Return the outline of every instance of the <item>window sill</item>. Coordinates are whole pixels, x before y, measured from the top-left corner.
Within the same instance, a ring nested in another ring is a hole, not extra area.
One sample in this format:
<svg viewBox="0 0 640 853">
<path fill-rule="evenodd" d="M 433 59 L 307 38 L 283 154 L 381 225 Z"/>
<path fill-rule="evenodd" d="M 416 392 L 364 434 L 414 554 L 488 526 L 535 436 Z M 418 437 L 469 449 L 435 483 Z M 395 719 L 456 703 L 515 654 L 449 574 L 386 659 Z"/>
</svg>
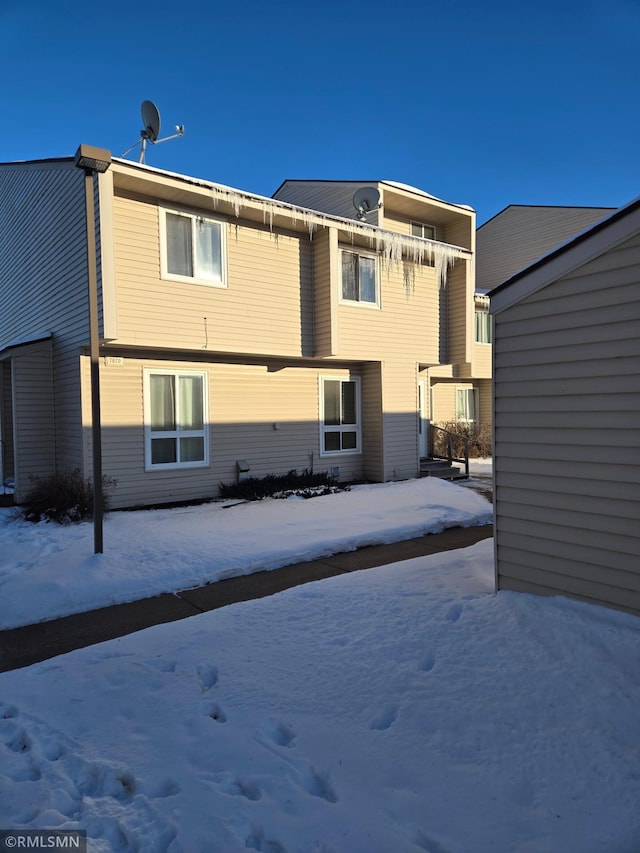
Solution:
<svg viewBox="0 0 640 853">
<path fill-rule="evenodd" d="M 218 281 L 193 277 L 174 275 L 167 273 L 163 273 L 160 280 L 183 283 L 190 285 L 197 285 L 217 288 L 220 289 L 228 289 L 228 283 L 224 281 Z"/>
</svg>

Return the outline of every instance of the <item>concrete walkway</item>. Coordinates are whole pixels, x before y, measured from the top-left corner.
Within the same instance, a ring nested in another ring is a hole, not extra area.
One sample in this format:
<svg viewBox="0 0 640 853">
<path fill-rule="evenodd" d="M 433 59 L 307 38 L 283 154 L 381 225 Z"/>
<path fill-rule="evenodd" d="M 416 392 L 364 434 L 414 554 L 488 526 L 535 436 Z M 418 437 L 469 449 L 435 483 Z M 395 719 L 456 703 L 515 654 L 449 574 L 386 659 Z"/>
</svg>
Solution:
<svg viewBox="0 0 640 853">
<path fill-rule="evenodd" d="M 416 539 L 386 545 L 366 547 L 317 560 L 215 582 L 199 588 L 164 594 L 129 603 L 112 606 L 49 621 L 0 632 L 0 672 L 20 668 L 80 648 L 135 632 L 150 626 L 182 619 L 234 603 L 264 597 L 301 584 L 412 558 L 467 547 L 493 535 L 492 524 L 467 528 L 452 528 L 440 534 L 429 534 Z"/>
</svg>

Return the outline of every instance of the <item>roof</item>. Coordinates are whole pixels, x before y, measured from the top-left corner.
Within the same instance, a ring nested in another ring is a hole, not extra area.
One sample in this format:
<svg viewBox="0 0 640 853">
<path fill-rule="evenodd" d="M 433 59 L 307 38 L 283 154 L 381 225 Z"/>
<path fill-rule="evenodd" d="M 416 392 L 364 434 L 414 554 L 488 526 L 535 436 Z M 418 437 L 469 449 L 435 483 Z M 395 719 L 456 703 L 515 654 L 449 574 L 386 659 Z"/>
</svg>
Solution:
<svg viewBox="0 0 640 853">
<path fill-rule="evenodd" d="M 640 196 L 571 238 L 531 264 L 518 272 L 489 292 L 491 303 L 491 313 L 496 314 L 536 292 L 551 283 L 619 245 L 640 232 Z"/>
</svg>

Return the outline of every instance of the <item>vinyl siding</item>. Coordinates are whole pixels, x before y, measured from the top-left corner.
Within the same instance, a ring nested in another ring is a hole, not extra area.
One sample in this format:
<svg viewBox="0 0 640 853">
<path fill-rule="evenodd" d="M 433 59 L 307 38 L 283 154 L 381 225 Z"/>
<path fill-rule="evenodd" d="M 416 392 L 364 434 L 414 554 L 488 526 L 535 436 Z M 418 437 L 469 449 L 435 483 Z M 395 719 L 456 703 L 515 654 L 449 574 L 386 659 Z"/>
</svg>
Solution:
<svg viewBox="0 0 640 853">
<path fill-rule="evenodd" d="M 114 202 L 116 271 L 118 295 L 118 343 L 228 352 L 299 356 L 313 352 L 312 258 L 308 235 L 273 233 L 267 228 L 239 221 L 226 224 L 228 287 L 217 287 L 162 279 L 160 273 L 160 248 L 159 213 L 157 205 L 119 195 Z"/>
<path fill-rule="evenodd" d="M 448 306 L 448 320 L 446 333 L 448 344 L 448 351 L 443 354 L 442 363 L 465 364 L 470 365 L 472 325 L 474 320 L 474 311 L 472 295 L 467 286 L 467 264 L 458 260 L 453 267 L 448 271 L 446 288 L 447 292 L 446 302 Z"/>
<path fill-rule="evenodd" d="M 492 348 L 491 344 L 480 344 L 474 343 L 472 349 L 472 360 L 471 371 L 474 378 L 491 378 L 492 360 Z"/>
<path fill-rule="evenodd" d="M 242 459 L 249 461 L 251 477 L 285 473 L 292 469 L 326 471 L 339 466 L 341 480 L 361 479 L 363 474 L 363 455 L 359 454 L 320 458 L 319 407 L 319 375 L 346 376 L 359 374 L 346 368 L 323 367 L 313 368 L 264 364 L 258 365 L 166 361 L 138 358 L 124 358 L 121 366 L 101 366 L 103 473 L 117 480 L 112 502 L 113 508 L 213 497 L 217 495 L 219 482 L 235 482 L 237 476 L 236 461 Z M 203 468 L 145 471 L 144 448 L 143 371 L 145 367 L 206 371 L 208 377 L 210 466 Z M 89 370 L 87 362 L 83 370 L 86 445 L 90 448 L 90 415 Z"/>
<path fill-rule="evenodd" d="M 462 380 L 449 380 L 445 381 L 432 379 L 431 383 L 433 404 L 433 419 L 436 424 L 451 422 L 456 420 L 456 393 L 457 389 L 476 389 L 476 405 L 482 406 L 482 401 L 476 384 Z"/>
<path fill-rule="evenodd" d="M 19 438 L 15 450 L 15 468 L 16 486 L 14 499 L 18 504 L 22 501 L 31 485 L 31 478 L 50 474 L 55 470 L 54 417 L 52 387 L 52 355 L 51 340 L 23 347 L 12 357 L 13 383 L 13 411 L 16 434 Z"/>
<path fill-rule="evenodd" d="M 524 206 L 514 205 L 508 207 L 479 228 L 477 232 L 477 289 L 484 291 L 495 287 L 517 272 L 611 212 L 612 208 Z"/>
<path fill-rule="evenodd" d="M 1 462 L 1 472 L 3 482 L 7 477 L 15 477 L 13 428 L 12 376 L 12 370 L 11 359 L 0 362 L 0 402 L 2 407 L 0 413 L 0 439 L 2 443 L 0 449 L 2 455 Z"/>
<path fill-rule="evenodd" d="M 353 202 L 353 196 L 358 189 L 367 186 L 376 186 L 377 182 L 366 183 L 353 181 L 317 181 L 291 180 L 286 182 L 275 192 L 273 197 L 288 203 L 340 217 L 355 220 L 357 215 Z M 367 216 L 366 221 L 372 224 L 377 220 L 377 211 L 373 211 Z"/>
<path fill-rule="evenodd" d="M 640 353 L 637 330 L 640 326 L 640 238 L 635 237 L 496 315 L 495 368 L 495 492 L 498 576 L 499 587 L 540 592 L 560 592 L 640 612 L 640 539 L 636 530 L 640 509 L 637 485 L 640 481 Z"/>
<path fill-rule="evenodd" d="M 326 357 L 338 354 L 337 327 L 337 309 L 335 297 L 332 300 L 333 284 L 338 274 L 338 242 L 336 229 L 327 229 L 314 236 L 313 245 L 313 263 L 314 311 L 315 357 Z"/>
<path fill-rule="evenodd" d="M 385 480 L 399 480 L 417 476 L 419 461 L 418 438 L 418 374 L 416 362 L 386 362 L 382 367 L 384 413 L 383 417 L 384 435 L 384 460 Z"/>
<path fill-rule="evenodd" d="M 49 330 L 54 333 L 53 378 L 57 425 L 55 435 L 57 464 L 61 469 L 81 465 L 81 430 L 77 359 L 78 347 L 88 341 L 86 225 L 82 174 L 70 163 L 47 163 L 43 164 L 15 164 L 0 166 L 0 290 L 4 306 L 0 318 L 0 346 L 20 338 Z M 18 446 L 22 438 L 17 431 L 15 438 Z"/>
<path fill-rule="evenodd" d="M 378 363 L 369 363 L 362 366 L 362 411 L 363 428 L 362 432 L 364 463 L 364 475 L 366 479 L 375 482 L 380 482 L 385 480 L 384 453 L 383 392 L 382 387 L 382 365 Z"/>
<path fill-rule="evenodd" d="M 439 356 L 439 291 L 434 268 L 418 266 L 408 262 L 386 268 L 380 259 L 378 281 L 380 289 L 380 307 L 354 303 L 339 303 L 337 308 L 339 332 L 339 353 L 341 357 L 381 360 L 405 359 L 410 352 L 418 362 L 437 363 Z M 339 301 L 341 284 L 339 279 L 336 283 L 337 297 Z M 354 251 L 353 247 L 343 246 L 346 251 Z"/>
</svg>

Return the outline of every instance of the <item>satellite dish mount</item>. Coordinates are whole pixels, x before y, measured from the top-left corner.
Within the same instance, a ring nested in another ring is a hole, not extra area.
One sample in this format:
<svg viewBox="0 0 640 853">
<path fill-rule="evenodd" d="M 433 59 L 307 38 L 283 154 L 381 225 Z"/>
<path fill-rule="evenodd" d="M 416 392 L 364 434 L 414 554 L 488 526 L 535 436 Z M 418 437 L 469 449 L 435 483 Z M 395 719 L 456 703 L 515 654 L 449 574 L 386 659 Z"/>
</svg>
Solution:
<svg viewBox="0 0 640 853">
<path fill-rule="evenodd" d="M 175 125 L 176 133 L 161 139 L 158 138 L 160 133 L 160 114 L 155 104 L 152 101 L 146 100 L 142 102 L 141 109 L 143 128 L 140 132 L 140 140 L 135 143 L 126 150 L 121 156 L 124 157 L 138 145 L 141 145 L 138 162 L 144 164 L 145 162 L 147 143 L 155 144 L 160 143 L 183 136 L 185 131 L 184 125 Z"/>
<path fill-rule="evenodd" d="M 353 199 L 353 205 L 357 212 L 357 219 L 361 221 L 365 219 L 367 213 L 381 207 L 380 200 L 380 193 L 375 187 L 364 187 L 355 192 Z"/>
</svg>

